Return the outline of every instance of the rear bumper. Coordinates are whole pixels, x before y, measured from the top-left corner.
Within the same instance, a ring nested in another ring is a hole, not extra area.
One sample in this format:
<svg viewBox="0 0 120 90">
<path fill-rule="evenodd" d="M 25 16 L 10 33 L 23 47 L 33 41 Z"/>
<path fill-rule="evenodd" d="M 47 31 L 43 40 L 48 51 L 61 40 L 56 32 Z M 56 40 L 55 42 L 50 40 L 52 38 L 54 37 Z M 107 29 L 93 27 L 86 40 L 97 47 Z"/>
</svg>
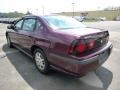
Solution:
<svg viewBox="0 0 120 90">
<path fill-rule="evenodd" d="M 55 56 L 57 60 L 61 60 L 58 62 L 63 64 L 63 67 L 60 67 L 59 70 L 63 72 L 67 73 L 74 76 L 82 76 L 91 71 L 95 70 L 107 60 L 111 53 L 113 46 L 110 42 L 105 46 L 105 47 L 95 53 L 83 58 L 79 58 L 81 59 L 77 58 L 77 59 L 74 57 L 71 58 L 59 56 L 60 55 L 54 55 L 54 58 Z M 102 53 L 107 52 L 108 52 L 107 55 L 107 56 L 104 54 Z"/>
</svg>

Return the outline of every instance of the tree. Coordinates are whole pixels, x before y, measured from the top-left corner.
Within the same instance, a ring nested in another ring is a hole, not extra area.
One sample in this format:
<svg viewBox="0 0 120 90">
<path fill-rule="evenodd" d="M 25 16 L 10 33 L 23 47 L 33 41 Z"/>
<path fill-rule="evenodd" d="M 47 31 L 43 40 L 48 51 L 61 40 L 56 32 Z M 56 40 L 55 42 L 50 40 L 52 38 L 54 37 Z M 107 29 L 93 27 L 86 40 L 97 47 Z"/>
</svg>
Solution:
<svg viewBox="0 0 120 90">
<path fill-rule="evenodd" d="M 26 15 L 31 15 L 33 14 L 29 11 L 27 11 Z"/>
</svg>

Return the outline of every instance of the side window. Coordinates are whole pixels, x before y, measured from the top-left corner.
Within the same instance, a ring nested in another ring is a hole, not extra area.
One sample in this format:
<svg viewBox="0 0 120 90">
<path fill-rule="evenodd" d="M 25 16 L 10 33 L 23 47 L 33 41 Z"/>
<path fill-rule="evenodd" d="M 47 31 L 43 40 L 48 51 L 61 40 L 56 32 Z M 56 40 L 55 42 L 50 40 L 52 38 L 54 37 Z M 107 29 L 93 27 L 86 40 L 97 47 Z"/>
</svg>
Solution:
<svg viewBox="0 0 120 90">
<path fill-rule="evenodd" d="M 37 20 L 36 29 L 37 30 L 43 30 L 44 28 L 44 27 L 41 22 Z"/>
<path fill-rule="evenodd" d="M 22 29 L 24 30 L 33 31 L 33 30 L 35 27 L 36 20 L 34 19 L 28 19 L 24 20 L 23 28 Z"/>
<path fill-rule="evenodd" d="M 15 25 L 16 29 L 21 29 L 23 21 L 24 20 L 22 20 L 18 21 Z"/>
</svg>

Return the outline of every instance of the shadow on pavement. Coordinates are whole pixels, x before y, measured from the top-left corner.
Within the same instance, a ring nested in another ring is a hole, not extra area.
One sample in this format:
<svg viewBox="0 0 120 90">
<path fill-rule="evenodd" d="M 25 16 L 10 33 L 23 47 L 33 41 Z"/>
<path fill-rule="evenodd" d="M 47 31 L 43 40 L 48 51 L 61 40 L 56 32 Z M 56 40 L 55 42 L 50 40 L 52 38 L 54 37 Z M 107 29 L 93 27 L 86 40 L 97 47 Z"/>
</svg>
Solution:
<svg viewBox="0 0 120 90">
<path fill-rule="evenodd" d="M 44 75 L 39 72 L 34 64 L 34 62 L 28 57 L 22 53 L 21 52 L 17 52 L 15 53 L 7 54 L 7 57 L 13 66 L 15 67 L 17 71 L 21 76 L 30 86 L 31 87 L 35 90 L 107 90 L 107 89 L 110 84 L 112 80 L 113 76 L 112 72 L 107 69 L 103 67 L 98 68 L 98 69 L 94 74 L 94 71 L 91 75 L 91 73 L 83 77 L 79 78 L 75 78 L 69 77 L 69 76 L 53 70 L 51 72 L 49 75 Z M 3 48 L 2 48 L 5 53 L 7 53 L 9 49 L 6 44 L 5 46 L 4 44 Z"/>
</svg>

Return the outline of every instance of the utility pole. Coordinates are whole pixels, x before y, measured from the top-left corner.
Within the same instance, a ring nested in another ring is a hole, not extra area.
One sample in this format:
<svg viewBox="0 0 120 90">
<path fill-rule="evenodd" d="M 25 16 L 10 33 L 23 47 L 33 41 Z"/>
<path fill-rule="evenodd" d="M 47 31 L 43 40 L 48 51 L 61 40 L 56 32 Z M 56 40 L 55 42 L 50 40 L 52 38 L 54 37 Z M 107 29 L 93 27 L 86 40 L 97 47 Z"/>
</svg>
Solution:
<svg viewBox="0 0 120 90">
<path fill-rule="evenodd" d="M 44 10 L 45 8 L 43 4 L 42 6 L 43 16 L 44 14 Z"/>
<path fill-rule="evenodd" d="M 74 16 L 74 3 L 75 5 L 74 0 L 72 4 L 73 8 L 73 18 Z"/>
</svg>

